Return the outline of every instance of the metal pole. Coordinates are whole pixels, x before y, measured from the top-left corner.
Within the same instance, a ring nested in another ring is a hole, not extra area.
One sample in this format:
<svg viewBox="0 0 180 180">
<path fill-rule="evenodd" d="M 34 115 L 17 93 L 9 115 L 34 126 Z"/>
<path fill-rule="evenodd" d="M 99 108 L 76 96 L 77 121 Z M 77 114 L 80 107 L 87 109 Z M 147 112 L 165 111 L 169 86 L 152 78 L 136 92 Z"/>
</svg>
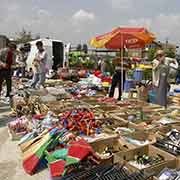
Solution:
<svg viewBox="0 0 180 180">
<path fill-rule="evenodd" d="M 123 43 L 123 34 L 121 37 L 121 93 L 123 93 L 123 83 L 124 85 L 123 78 L 124 78 L 123 75 L 123 45 L 122 47 Z"/>
</svg>

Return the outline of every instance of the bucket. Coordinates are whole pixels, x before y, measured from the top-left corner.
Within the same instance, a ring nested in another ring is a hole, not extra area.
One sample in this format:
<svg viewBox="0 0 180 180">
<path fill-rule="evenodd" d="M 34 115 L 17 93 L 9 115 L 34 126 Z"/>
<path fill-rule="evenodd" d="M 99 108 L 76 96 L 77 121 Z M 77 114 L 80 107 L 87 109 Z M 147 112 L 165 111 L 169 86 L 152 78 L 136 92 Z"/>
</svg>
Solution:
<svg viewBox="0 0 180 180">
<path fill-rule="evenodd" d="M 150 104 L 151 103 L 156 104 L 156 94 L 155 90 L 152 90 L 148 92 L 148 96 Z"/>
<path fill-rule="evenodd" d="M 127 80 L 126 79 L 124 86 L 124 90 L 125 92 L 129 92 L 131 90 L 129 89 L 135 88 L 135 85 L 134 80 L 129 80 L 131 79 Z"/>
<path fill-rule="evenodd" d="M 133 76 L 134 80 L 139 81 L 143 80 L 143 70 L 141 69 L 135 69 L 133 73 Z"/>
</svg>

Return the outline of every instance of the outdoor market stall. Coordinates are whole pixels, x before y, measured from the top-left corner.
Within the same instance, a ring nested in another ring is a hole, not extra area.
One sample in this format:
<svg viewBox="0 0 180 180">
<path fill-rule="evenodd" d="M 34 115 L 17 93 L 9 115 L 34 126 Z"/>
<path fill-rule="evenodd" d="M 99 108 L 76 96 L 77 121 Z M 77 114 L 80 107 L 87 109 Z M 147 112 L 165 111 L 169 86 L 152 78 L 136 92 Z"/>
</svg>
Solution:
<svg viewBox="0 0 180 180">
<path fill-rule="evenodd" d="M 161 176 L 165 167 L 174 169 L 179 167 L 179 157 L 167 149 L 167 137 L 172 141 L 177 148 L 176 138 L 179 131 L 179 118 L 180 110 L 172 108 L 166 109 L 160 106 L 147 103 L 136 98 L 129 99 L 119 102 L 113 98 L 105 97 L 102 89 L 95 89 L 96 93 L 78 93 L 85 90 L 81 82 L 78 91 L 74 89 L 77 83 L 55 80 L 48 80 L 45 89 L 32 91 L 27 89 L 17 89 L 16 95 L 13 99 L 13 107 L 16 114 L 13 121 L 8 124 L 9 132 L 13 140 L 19 140 L 19 147 L 22 153 L 22 158 L 24 170 L 31 175 L 46 167 L 49 168 L 51 179 L 89 179 L 93 178 L 98 179 L 105 179 L 118 177 L 122 179 L 127 178 L 143 180 L 155 176 Z M 87 80 L 86 86 L 86 90 L 92 87 Z M 173 101 L 177 106 L 179 101 Z M 98 174 L 102 174 L 102 176 L 95 177 Z M 113 164 L 118 162 L 118 167 Z M 176 129 L 174 135 L 172 129 Z M 144 174 L 140 173 L 144 168 Z M 170 136 L 165 134 L 170 132 Z M 174 152 L 178 153 L 178 149 Z M 107 173 L 111 170 L 111 174 Z"/>
</svg>

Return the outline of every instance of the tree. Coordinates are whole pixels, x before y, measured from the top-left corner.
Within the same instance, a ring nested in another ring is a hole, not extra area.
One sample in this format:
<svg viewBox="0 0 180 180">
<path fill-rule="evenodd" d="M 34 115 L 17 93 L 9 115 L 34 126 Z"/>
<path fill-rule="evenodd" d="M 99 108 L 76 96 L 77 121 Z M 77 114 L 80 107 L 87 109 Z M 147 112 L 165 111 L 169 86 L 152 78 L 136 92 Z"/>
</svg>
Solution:
<svg viewBox="0 0 180 180">
<path fill-rule="evenodd" d="M 156 50 L 155 48 L 150 48 L 148 51 L 148 60 L 152 61 L 153 60 L 155 56 Z"/>
<path fill-rule="evenodd" d="M 167 57 L 174 58 L 176 57 L 176 53 L 173 51 L 174 50 L 170 48 L 165 51 Z"/>
<path fill-rule="evenodd" d="M 21 32 L 17 33 L 16 32 L 17 36 L 16 40 L 17 44 L 23 44 L 33 40 L 32 36 L 31 31 L 27 31 L 23 28 Z"/>
</svg>

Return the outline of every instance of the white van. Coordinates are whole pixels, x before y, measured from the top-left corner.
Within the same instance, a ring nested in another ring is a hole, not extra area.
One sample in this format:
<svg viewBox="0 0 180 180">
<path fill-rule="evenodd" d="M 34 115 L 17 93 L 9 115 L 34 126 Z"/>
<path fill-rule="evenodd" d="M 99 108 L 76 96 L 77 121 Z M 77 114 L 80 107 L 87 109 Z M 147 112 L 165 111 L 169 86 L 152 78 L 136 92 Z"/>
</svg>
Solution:
<svg viewBox="0 0 180 180">
<path fill-rule="evenodd" d="M 35 57 L 35 55 L 37 51 L 36 42 L 38 41 L 42 41 L 43 43 L 43 45 L 46 51 L 48 56 L 47 61 L 47 69 L 52 69 L 57 70 L 57 67 L 63 67 L 64 61 L 64 46 L 63 42 L 58 40 L 49 39 L 45 38 L 47 39 L 40 39 L 29 42 L 31 45 L 31 49 L 28 56 L 27 61 L 27 68 L 30 69 L 28 68 L 32 67 L 32 63 Z"/>
</svg>

